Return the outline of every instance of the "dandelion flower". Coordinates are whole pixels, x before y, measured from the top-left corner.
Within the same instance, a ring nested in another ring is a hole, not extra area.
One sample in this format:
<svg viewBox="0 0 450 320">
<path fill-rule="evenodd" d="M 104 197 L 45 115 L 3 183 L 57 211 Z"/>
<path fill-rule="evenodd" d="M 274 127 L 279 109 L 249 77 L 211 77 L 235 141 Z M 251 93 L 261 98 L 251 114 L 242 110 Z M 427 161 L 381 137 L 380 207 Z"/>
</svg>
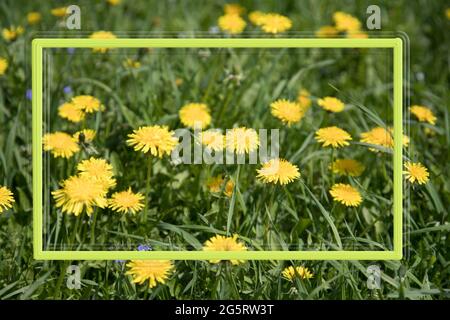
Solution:
<svg viewBox="0 0 450 320">
<path fill-rule="evenodd" d="M 51 11 L 51 13 L 53 16 L 61 18 L 62 17 L 66 16 L 67 7 L 56 7 L 58 8 L 53 8 Z"/>
<path fill-rule="evenodd" d="M 429 178 L 429 173 L 427 168 L 420 163 L 416 163 L 408 162 L 404 165 L 406 170 L 402 172 L 406 175 L 407 180 L 412 183 L 425 184 L 428 182 Z"/>
<path fill-rule="evenodd" d="M 5 74 L 6 71 L 8 67 L 8 61 L 4 58 L 0 57 L 0 76 Z"/>
<path fill-rule="evenodd" d="M 316 31 L 316 36 L 322 38 L 326 38 L 335 37 L 339 32 L 335 27 L 326 25 L 328 26 L 323 26 Z"/>
<path fill-rule="evenodd" d="M 445 12 L 447 19 L 449 19 L 450 21 L 450 8 L 447 8 L 445 11 Z"/>
<path fill-rule="evenodd" d="M 168 279 L 174 268 L 172 261 L 168 260 L 132 260 L 126 265 L 129 269 L 126 273 L 127 275 L 131 275 L 133 279 L 133 283 L 142 284 L 148 280 L 149 289 L 155 287 L 159 283 L 164 285 L 167 279 Z"/>
<path fill-rule="evenodd" d="M 133 131 L 133 133 L 128 135 L 129 139 L 127 140 L 127 144 L 134 147 L 134 151 L 142 151 L 143 153 L 147 153 L 150 151 L 151 155 L 160 157 L 161 158 L 165 155 L 169 155 L 172 151 L 178 144 L 178 139 L 174 136 L 174 132 L 169 131 L 168 127 L 164 126 L 155 125 L 153 126 L 147 126 L 141 127 Z"/>
<path fill-rule="evenodd" d="M 263 165 L 261 169 L 257 170 L 258 174 L 257 176 L 262 182 L 267 183 L 271 183 L 276 184 L 285 185 L 292 182 L 300 177 L 300 173 L 298 167 L 286 160 L 277 158 L 278 159 L 272 159 L 265 163 Z"/>
<path fill-rule="evenodd" d="M 222 190 L 222 186 L 224 182 L 224 179 L 220 175 L 210 179 L 207 184 L 207 186 L 210 192 L 215 193 L 217 193 L 221 191 Z"/>
<path fill-rule="evenodd" d="M 24 31 L 24 28 L 20 26 L 16 27 L 15 26 L 11 26 L 8 30 L 8 28 L 4 28 L 2 31 L 2 35 L 5 40 L 9 42 L 16 40 Z"/>
<path fill-rule="evenodd" d="M 90 159 L 81 161 L 77 166 L 77 170 L 79 171 L 79 175 L 89 177 L 97 181 L 106 189 L 112 188 L 116 185 L 116 181 L 113 177 L 113 169 L 112 165 L 108 163 L 105 159 L 99 159 L 92 157 Z"/>
<path fill-rule="evenodd" d="M 72 97 L 71 102 L 74 106 L 87 113 L 93 113 L 98 111 L 101 110 L 102 106 L 101 102 L 96 98 L 90 95 L 79 95 L 79 96 Z"/>
<path fill-rule="evenodd" d="M 130 213 L 134 215 L 138 212 L 144 208 L 143 199 L 144 201 L 144 196 L 140 193 L 133 193 L 130 187 L 128 190 L 112 194 L 111 198 L 108 202 L 111 209 L 120 213 Z"/>
<path fill-rule="evenodd" d="M 84 129 L 79 131 L 78 131 L 72 136 L 77 140 L 75 141 L 82 142 L 91 143 L 94 139 L 96 135 L 96 131 L 92 129 Z"/>
<path fill-rule="evenodd" d="M 206 128 L 211 122 L 211 116 L 207 105 L 202 103 L 190 103 L 185 105 L 180 109 L 179 114 L 180 119 L 184 126 L 191 127 L 191 128 L 198 127 L 202 129 Z"/>
<path fill-rule="evenodd" d="M 436 117 L 430 109 L 424 106 L 414 105 L 409 108 L 411 113 L 421 122 L 427 122 L 433 125 L 436 123 Z"/>
<path fill-rule="evenodd" d="M 273 116 L 281 120 L 281 121 L 289 126 L 300 121 L 304 114 L 303 110 L 299 104 L 295 102 L 289 101 L 285 99 L 280 99 L 270 104 L 271 112 Z"/>
<path fill-rule="evenodd" d="M 218 25 L 220 29 L 227 32 L 231 34 L 238 34 L 242 32 L 245 28 L 246 26 L 246 22 L 239 15 L 233 14 L 226 14 L 218 18 Z"/>
<path fill-rule="evenodd" d="M 261 26 L 264 22 L 266 15 L 264 12 L 258 11 L 254 11 L 249 14 L 249 18 L 250 22 L 257 26 Z"/>
<path fill-rule="evenodd" d="M 357 177 L 361 175 L 365 168 L 359 161 L 351 159 L 337 159 L 330 165 L 330 169 L 335 173 L 342 175 L 346 175 L 354 177 Z"/>
<path fill-rule="evenodd" d="M 351 135 L 346 131 L 342 129 L 335 126 L 328 127 L 322 128 L 316 131 L 316 135 L 315 139 L 325 147 L 332 146 L 330 147 L 336 148 L 343 147 L 349 145 L 348 141 L 352 140 Z"/>
<path fill-rule="evenodd" d="M 59 116 L 72 122 L 77 123 L 81 121 L 85 118 L 85 114 L 82 109 L 78 106 L 70 102 L 66 102 L 59 106 L 58 111 Z"/>
<path fill-rule="evenodd" d="M 275 34 L 287 31 L 288 30 L 292 27 L 292 21 L 287 17 L 282 15 L 270 13 L 265 15 L 262 23 L 261 27 L 266 33 L 270 33 Z"/>
<path fill-rule="evenodd" d="M 311 100 L 309 91 L 305 90 L 306 89 L 301 89 L 299 92 L 297 99 L 298 103 L 300 106 L 304 111 L 305 112 L 310 108 L 311 104 Z"/>
<path fill-rule="evenodd" d="M 139 68 L 141 67 L 141 63 L 137 60 L 134 60 L 130 58 L 127 58 L 123 63 L 123 64 L 125 68 L 134 69 Z"/>
<path fill-rule="evenodd" d="M 282 271 L 282 275 L 285 279 L 290 281 L 293 282 L 295 278 L 298 278 L 303 280 L 313 278 L 313 273 L 309 271 L 309 269 L 305 267 L 301 266 L 296 267 L 290 266 L 288 267 L 287 267 Z"/>
<path fill-rule="evenodd" d="M 338 183 L 333 185 L 330 191 L 330 193 L 334 200 L 339 202 L 345 205 L 346 206 L 350 206 L 354 207 L 358 206 L 362 201 L 362 198 L 358 190 L 348 184 Z"/>
<path fill-rule="evenodd" d="M 0 214 L 12 207 L 12 206 L 15 201 L 13 197 L 13 193 L 6 187 L 4 186 L 0 186 Z"/>
<path fill-rule="evenodd" d="M 360 31 L 354 31 L 352 32 L 347 32 L 347 38 L 361 39 L 365 39 L 369 38 L 369 36 L 366 32 Z"/>
<path fill-rule="evenodd" d="M 224 180 L 221 175 L 220 175 L 210 179 L 207 184 L 209 191 L 213 193 L 217 193 L 221 192 L 224 182 Z M 235 184 L 232 180 L 228 180 L 224 188 L 224 193 L 227 197 L 231 197 L 234 189 Z"/>
<path fill-rule="evenodd" d="M 61 208 L 63 212 L 77 216 L 78 216 L 85 211 L 90 217 L 96 205 L 97 206 L 104 209 L 107 205 L 107 201 L 106 197 L 107 191 L 103 184 L 89 176 L 85 175 L 79 175 L 70 177 L 61 183 L 61 188 L 52 192 L 52 194 L 56 202 L 56 207 Z"/>
<path fill-rule="evenodd" d="M 254 151 L 258 148 L 259 144 L 259 138 L 257 133 L 254 129 L 250 129 L 243 127 L 238 128 L 227 130 L 225 139 L 226 141 L 227 151 L 231 152 L 235 152 L 239 154 L 249 153 Z"/>
<path fill-rule="evenodd" d="M 27 14 L 27 18 L 28 24 L 32 25 L 36 24 L 40 22 L 42 18 L 41 14 L 38 12 L 30 12 Z"/>
<path fill-rule="evenodd" d="M 94 39 L 114 39 L 118 38 L 111 32 L 107 31 L 95 31 L 97 32 L 93 32 L 89 37 L 89 38 Z M 105 53 L 107 52 L 109 48 L 99 47 L 91 49 L 95 52 Z"/>
<path fill-rule="evenodd" d="M 106 0 L 107 3 L 112 6 L 116 6 L 120 4 L 121 2 L 121 0 Z"/>
<path fill-rule="evenodd" d="M 356 18 L 349 14 L 340 11 L 333 13 L 333 19 L 335 23 L 336 27 L 337 30 L 341 31 L 345 31 L 349 32 L 354 31 L 359 31 L 361 27 L 361 22 Z"/>
<path fill-rule="evenodd" d="M 201 133 L 201 143 L 208 148 L 216 152 L 221 151 L 224 149 L 225 141 L 225 137 L 220 131 L 214 130 L 208 130 Z"/>
<path fill-rule="evenodd" d="M 58 157 L 69 158 L 74 154 L 80 150 L 78 145 L 76 139 L 66 133 L 62 132 L 57 132 L 53 133 L 48 133 L 44 135 L 43 140 L 43 149 L 46 151 L 51 151 L 54 157 Z"/>
<path fill-rule="evenodd" d="M 244 13 L 245 12 L 245 8 L 240 5 L 236 3 L 230 3 L 224 5 L 224 10 L 225 14 L 236 15 L 240 15 Z"/>
<path fill-rule="evenodd" d="M 230 198 L 232 195 L 234 190 L 235 184 L 232 180 L 228 180 L 226 184 L 225 183 L 224 195 Z"/>
<path fill-rule="evenodd" d="M 325 110 L 332 112 L 340 112 L 344 110 L 344 103 L 340 100 L 334 97 L 325 97 L 321 99 L 318 99 L 318 105 L 322 107 Z"/>
<path fill-rule="evenodd" d="M 228 237 L 220 235 L 216 235 L 211 238 L 205 242 L 203 249 L 205 251 L 246 251 L 247 249 L 244 244 L 237 242 L 237 235 L 233 235 L 232 237 Z M 233 265 L 237 265 L 244 262 L 244 260 L 229 260 Z M 212 263 L 218 263 L 222 260 L 208 260 Z"/>
<path fill-rule="evenodd" d="M 382 147 L 391 149 L 394 145 L 394 140 L 392 134 L 392 130 L 390 129 L 388 130 L 382 127 L 376 127 L 371 130 L 367 132 L 363 132 L 361 135 L 361 142 L 380 146 Z M 409 143 L 409 138 L 405 135 L 403 135 L 402 143 L 406 147 Z M 374 152 L 378 152 L 378 150 L 374 148 L 369 148 L 369 150 Z"/>
</svg>

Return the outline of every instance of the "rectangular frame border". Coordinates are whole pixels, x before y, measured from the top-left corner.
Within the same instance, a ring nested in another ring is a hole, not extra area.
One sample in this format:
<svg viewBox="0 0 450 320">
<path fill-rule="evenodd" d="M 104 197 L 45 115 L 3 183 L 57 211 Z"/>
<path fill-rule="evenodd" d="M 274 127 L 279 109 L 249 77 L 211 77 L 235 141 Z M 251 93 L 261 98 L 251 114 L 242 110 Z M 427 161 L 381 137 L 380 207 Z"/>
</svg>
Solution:
<svg viewBox="0 0 450 320">
<path fill-rule="evenodd" d="M 252 260 L 400 260 L 403 255 L 403 218 L 402 143 L 402 134 L 403 65 L 403 41 L 399 38 L 367 39 L 291 39 L 287 38 L 265 39 L 143 39 L 118 38 L 114 39 L 92 39 L 68 38 L 60 39 L 39 38 L 32 41 L 32 149 L 33 175 L 33 246 L 34 258 L 40 260 L 120 260 L 148 259 L 189 260 L 208 260 L 212 259 L 227 260 L 233 259 Z M 138 48 L 143 47 L 166 48 L 320 48 L 393 48 L 394 132 L 394 151 L 393 230 L 393 250 L 383 251 L 248 251 L 244 252 L 204 251 L 53 251 L 43 250 L 42 173 L 42 102 L 43 58 L 42 54 L 44 48 L 94 48 L 97 47 L 120 48 Z"/>
</svg>

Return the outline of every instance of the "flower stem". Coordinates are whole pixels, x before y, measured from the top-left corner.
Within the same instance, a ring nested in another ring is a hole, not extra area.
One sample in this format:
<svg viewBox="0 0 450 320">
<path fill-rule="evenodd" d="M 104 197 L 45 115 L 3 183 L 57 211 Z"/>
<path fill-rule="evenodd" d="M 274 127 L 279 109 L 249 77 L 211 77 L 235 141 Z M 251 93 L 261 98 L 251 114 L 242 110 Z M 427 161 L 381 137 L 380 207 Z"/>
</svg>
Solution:
<svg viewBox="0 0 450 320">
<path fill-rule="evenodd" d="M 331 186 L 335 185 L 334 184 L 334 173 L 333 169 L 332 165 L 333 167 L 334 157 L 334 148 L 331 149 L 330 160 L 330 164 L 331 180 Z"/>
<path fill-rule="evenodd" d="M 91 246 L 95 244 L 95 231 L 97 216 L 97 209 L 95 206 L 94 210 L 92 222 L 91 229 L 90 238 L 90 242 Z"/>
<path fill-rule="evenodd" d="M 147 169 L 146 187 L 145 190 L 145 204 L 143 218 L 143 222 L 147 222 L 148 212 L 149 195 L 150 189 L 150 181 L 152 166 L 152 158 L 150 157 L 148 158 Z"/>
</svg>

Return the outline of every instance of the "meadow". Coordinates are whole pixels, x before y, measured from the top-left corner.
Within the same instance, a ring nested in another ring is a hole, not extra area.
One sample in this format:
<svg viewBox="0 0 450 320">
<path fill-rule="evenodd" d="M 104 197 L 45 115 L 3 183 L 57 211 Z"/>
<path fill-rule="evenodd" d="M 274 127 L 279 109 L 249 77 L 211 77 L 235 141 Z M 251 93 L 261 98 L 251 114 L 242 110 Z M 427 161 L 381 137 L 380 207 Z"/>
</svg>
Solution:
<svg viewBox="0 0 450 320">
<path fill-rule="evenodd" d="M 48 250 L 339 250 L 392 250 L 392 146 L 392 55 L 385 49 L 96 49 L 68 49 L 49 49 L 46 55 L 44 81 L 44 248 Z M 383 30 L 405 31 L 410 40 L 410 95 L 404 106 L 404 196 L 405 236 L 404 259 L 393 261 L 35 261 L 32 254 L 30 38 L 37 35 L 77 35 L 64 29 L 61 3 L 46 2 L 38 8 L 6 1 L 0 8 L 2 35 L 0 54 L 0 299 L 396 299 L 440 299 L 449 297 L 448 209 L 450 185 L 447 178 L 450 140 L 448 97 L 448 35 L 443 32 L 450 22 L 444 2 L 435 2 L 424 8 L 408 2 L 383 3 Z M 283 2 L 243 1 L 240 6 L 217 2 L 166 3 L 99 1 L 94 4 L 80 3 L 84 26 L 79 35 L 90 37 L 161 36 L 192 37 L 197 30 L 202 37 L 295 37 L 295 31 L 311 31 L 309 36 L 363 38 L 376 36 L 364 29 L 366 2 L 347 2 L 342 7 L 329 1 Z M 192 147 L 199 144 L 213 152 L 225 150 L 246 157 L 263 146 L 258 129 L 279 129 L 280 153 L 274 160 L 255 164 L 176 164 L 170 154 L 181 141 L 175 135 L 176 129 L 184 129 L 195 137 Z M 81 271 L 81 289 L 72 290 L 66 286 L 67 266 L 78 265 Z M 367 267 L 377 265 L 382 271 L 380 288 L 374 289 L 367 285 Z M 194 124 L 200 125 L 201 135 L 194 136 Z"/>
</svg>

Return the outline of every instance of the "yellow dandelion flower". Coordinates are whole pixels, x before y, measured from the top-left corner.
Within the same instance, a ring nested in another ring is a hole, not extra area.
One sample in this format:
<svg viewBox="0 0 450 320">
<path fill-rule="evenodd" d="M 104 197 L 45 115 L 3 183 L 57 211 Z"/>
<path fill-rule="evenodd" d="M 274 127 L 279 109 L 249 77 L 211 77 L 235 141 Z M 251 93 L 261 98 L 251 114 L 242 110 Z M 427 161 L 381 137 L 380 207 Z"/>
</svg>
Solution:
<svg viewBox="0 0 450 320">
<path fill-rule="evenodd" d="M 181 121 L 185 126 L 193 128 L 198 127 L 202 129 L 206 128 L 211 122 L 211 116 L 207 105 L 202 103 L 190 103 L 183 106 L 179 111 L 179 116 Z"/>
<path fill-rule="evenodd" d="M 305 112 L 310 108 L 311 104 L 311 100 L 309 91 L 305 90 L 306 89 L 301 89 L 299 92 L 297 99 L 297 101 L 300 106 L 304 111 Z"/>
<path fill-rule="evenodd" d="M 114 39 L 118 38 L 111 32 L 107 31 L 95 31 L 97 32 L 93 32 L 89 37 L 89 38 L 94 39 Z M 91 49 L 95 52 L 106 53 L 109 49 L 110 48 L 99 47 Z"/>
<path fill-rule="evenodd" d="M 178 87 L 180 87 L 184 82 L 185 81 L 181 78 L 176 78 L 175 81 L 175 85 Z"/>
<path fill-rule="evenodd" d="M 348 184 L 338 183 L 333 185 L 330 191 L 329 191 L 334 200 L 343 204 L 346 206 L 350 206 L 354 207 L 358 206 L 362 202 L 362 198 L 358 190 Z"/>
<path fill-rule="evenodd" d="M 4 28 L 2 31 L 2 35 L 5 40 L 9 42 L 12 41 L 16 40 L 24 31 L 24 28 L 21 26 L 16 27 L 14 26 L 10 26 L 10 28 Z"/>
<path fill-rule="evenodd" d="M 153 288 L 159 283 L 164 284 L 174 270 L 173 262 L 169 260 L 132 260 L 126 265 L 129 269 L 126 273 L 127 275 L 131 275 L 133 279 L 133 283 L 142 284 L 148 281 L 149 288 Z"/>
<path fill-rule="evenodd" d="M 450 21 L 450 8 L 447 8 L 445 11 L 445 12 L 447 19 L 449 19 Z"/>
<path fill-rule="evenodd" d="M 79 95 L 79 96 L 72 97 L 71 102 L 74 106 L 87 113 L 93 113 L 98 111 L 102 109 L 103 107 L 100 101 L 96 98 L 90 95 Z"/>
<path fill-rule="evenodd" d="M 411 113 L 421 122 L 427 122 L 433 125 L 436 123 L 436 117 L 430 109 L 424 106 L 414 105 L 409 108 Z"/>
<path fill-rule="evenodd" d="M 232 195 L 234 190 L 235 184 L 232 180 L 228 180 L 225 186 L 224 193 L 226 196 L 230 198 Z"/>
<path fill-rule="evenodd" d="M 30 12 L 27 14 L 27 18 L 28 24 L 32 25 L 36 24 L 40 22 L 42 18 L 42 15 L 38 12 Z"/>
<path fill-rule="evenodd" d="M 214 177 L 210 178 L 208 182 L 207 181 L 207 186 L 210 192 L 215 193 L 217 193 L 221 191 L 222 190 L 222 186 L 224 182 L 224 180 L 221 175 Z"/>
<path fill-rule="evenodd" d="M 227 32 L 231 34 L 238 34 L 242 32 L 245 28 L 246 27 L 246 23 L 244 19 L 242 19 L 239 15 L 231 14 L 227 14 L 220 17 L 219 17 L 218 21 L 218 25 L 220 29 Z"/>
<path fill-rule="evenodd" d="M 120 4 L 121 2 L 121 0 L 106 0 L 107 3 L 112 6 L 116 6 Z"/>
<path fill-rule="evenodd" d="M 70 102 L 66 102 L 59 106 L 58 111 L 58 115 L 62 118 L 66 119 L 72 122 L 77 123 L 81 121 L 85 118 L 85 114 L 82 109 L 78 106 Z"/>
<path fill-rule="evenodd" d="M 287 31 L 288 30 L 292 27 L 292 21 L 287 17 L 279 14 L 269 13 L 264 16 L 263 21 L 261 27 L 262 28 L 264 32 L 269 33 L 275 34 Z"/>
<path fill-rule="evenodd" d="M 53 133 L 48 133 L 44 135 L 43 140 L 43 149 L 46 151 L 50 151 L 54 157 L 58 157 L 69 158 L 71 157 L 80 150 L 79 146 L 75 138 L 66 133 L 62 132 L 57 132 Z"/>
<path fill-rule="evenodd" d="M 297 278 L 304 280 L 304 279 L 308 279 L 313 278 L 313 273 L 309 271 L 309 269 L 305 267 L 301 266 L 296 267 L 290 266 L 285 268 L 282 272 L 282 276 L 287 280 L 292 282 Z"/>
<path fill-rule="evenodd" d="M 332 112 L 336 112 L 334 113 L 340 112 L 344 110 L 344 103 L 340 100 L 338 98 L 332 97 L 323 97 L 325 98 L 318 99 L 318 105 L 322 107 L 323 109 Z"/>
<path fill-rule="evenodd" d="M 8 188 L 4 186 L 0 186 L 0 214 L 9 209 L 13 207 L 12 206 L 15 201 L 13 195 L 13 194 Z"/>
<path fill-rule="evenodd" d="M 225 14 L 236 15 L 240 15 L 244 13 L 245 13 L 245 8 L 239 4 L 235 3 L 224 4 L 224 10 Z"/>
<path fill-rule="evenodd" d="M 8 67 L 8 61 L 4 58 L 0 57 L 0 76 L 5 74 L 6 71 Z"/>
<path fill-rule="evenodd" d="M 89 177 L 95 180 L 99 183 L 106 189 L 113 188 L 116 184 L 116 180 L 112 177 L 114 176 L 113 169 L 112 165 L 108 163 L 105 159 L 99 159 L 92 157 L 90 159 L 81 161 L 77 166 L 77 170 L 79 171 L 79 175 Z"/>
<path fill-rule="evenodd" d="M 133 193 L 130 187 L 128 190 L 112 194 L 111 198 L 108 202 L 111 209 L 117 212 L 122 213 L 130 213 L 134 215 L 145 207 L 143 203 L 145 197 L 140 193 Z"/>
<path fill-rule="evenodd" d="M 353 31 L 351 32 L 347 32 L 347 38 L 361 39 L 365 39 L 369 38 L 369 37 L 368 33 L 361 31 Z"/>
<path fill-rule="evenodd" d="M 412 183 L 425 184 L 428 182 L 429 178 L 429 173 L 427 168 L 420 163 L 416 163 L 408 162 L 404 165 L 406 170 L 402 172 L 406 175 L 407 180 Z"/>
<path fill-rule="evenodd" d="M 356 177 L 360 176 L 365 169 L 364 165 L 358 161 L 357 160 L 349 159 L 336 159 L 330 166 L 330 168 L 334 173 L 342 175 L 346 175 L 354 177 Z"/>
<path fill-rule="evenodd" d="M 203 251 L 246 251 L 247 249 L 245 245 L 237 241 L 238 235 L 233 235 L 232 237 L 228 237 L 220 235 L 216 235 L 206 241 L 203 247 Z M 237 265 L 246 262 L 243 260 L 229 260 L 233 265 Z M 218 263 L 222 260 L 208 260 L 212 263 Z"/>
<path fill-rule="evenodd" d="M 212 150 L 217 152 L 223 150 L 225 146 L 225 137 L 220 131 L 216 130 L 208 130 L 201 133 L 201 144 Z"/>
<path fill-rule="evenodd" d="M 304 111 L 298 103 L 294 102 L 284 99 L 279 99 L 271 104 L 271 114 L 275 117 L 281 120 L 281 121 L 289 126 L 300 121 L 304 115 Z"/>
<path fill-rule="evenodd" d="M 348 31 L 348 32 L 360 30 L 361 26 L 361 22 L 355 17 L 349 14 L 340 11 L 333 13 L 333 19 L 335 23 L 336 27 L 337 30 L 342 31 Z"/>
<path fill-rule="evenodd" d="M 316 135 L 315 139 L 325 147 L 332 146 L 330 147 L 336 148 L 343 147 L 349 145 L 348 141 L 352 140 L 351 135 L 346 131 L 342 129 L 335 126 L 328 127 L 322 128 L 316 131 Z"/>
<path fill-rule="evenodd" d="M 91 143 L 94 139 L 96 135 L 96 131 L 92 129 L 84 129 L 79 131 L 78 131 L 72 136 L 77 140 L 75 141 L 82 142 Z"/>
<path fill-rule="evenodd" d="M 123 64 L 125 68 L 134 69 L 139 68 L 141 67 L 141 63 L 137 60 L 134 60 L 130 58 L 127 58 L 123 63 Z"/>
<path fill-rule="evenodd" d="M 51 13 L 53 16 L 61 18 L 66 16 L 67 7 L 59 7 L 51 9 Z"/>
<path fill-rule="evenodd" d="M 327 25 L 319 28 L 315 33 L 317 37 L 324 38 L 328 38 L 335 37 L 339 32 L 336 28 L 332 26 Z"/>
<path fill-rule="evenodd" d="M 230 130 L 227 130 L 225 139 L 226 143 L 227 151 L 230 152 L 235 152 L 239 154 L 249 153 L 254 151 L 258 148 L 259 144 L 259 138 L 257 132 L 253 129 L 242 127 L 239 128 L 235 128 Z"/>
<path fill-rule="evenodd" d="M 90 216 L 96 206 L 104 209 L 107 205 L 107 200 L 106 198 L 107 190 L 101 182 L 86 175 L 79 175 L 70 177 L 61 183 L 61 188 L 52 192 L 54 198 L 56 203 L 56 207 L 61 208 L 62 212 L 78 216 L 85 211 Z"/>
<path fill-rule="evenodd" d="M 210 180 L 207 182 L 207 186 L 210 192 L 214 193 L 218 193 L 221 192 L 223 185 L 225 180 L 223 179 L 221 175 L 208 179 Z M 224 188 L 224 193 L 227 197 L 231 197 L 232 196 L 235 184 L 232 180 L 228 180 Z"/>
<path fill-rule="evenodd" d="M 133 131 L 133 133 L 128 135 L 129 139 L 127 140 L 127 144 L 134 147 L 134 151 L 142 151 L 143 153 L 147 153 L 150 151 L 151 155 L 160 157 L 161 158 L 165 155 L 169 155 L 172 151 L 178 144 L 178 139 L 174 136 L 174 132 L 169 131 L 168 127 L 164 126 L 155 125 L 153 126 L 147 126 L 141 127 Z"/>
<path fill-rule="evenodd" d="M 271 183 L 276 184 L 285 185 L 292 182 L 300 177 L 300 173 L 298 167 L 294 165 L 288 161 L 283 159 L 275 158 L 277 159 L 272 159 L 267 162 L 263 164 L 262 168 L 257 170 L 258 173 L 257 178 L 266 183 Z"/>
<path fill-rule="evenodd" d="M 361 135 L 361 142 L 377 145 L 386 148 L 393 148 L 394 144 L 394 141 L 392 133 L 392 129 L 388 130 L 382 127 L 376 127 L 371 130 L 367 132 L 363 132 Z M 409 144 L 409 138 L 405 135 L 403 135 L 403 145 L 406 146 Z M 380 151 L 374 148 L 369 148 L 369 150 L 375 152 Z"/>
<path fill-rule="evenodd" d="M 250 22 L 257 26 L 261 26 L 264 22 L 264 19 L 266 15 L 266 13 L 259 11 L 254 11 L 249 14 L 249 18 Z"/>
</svg>

